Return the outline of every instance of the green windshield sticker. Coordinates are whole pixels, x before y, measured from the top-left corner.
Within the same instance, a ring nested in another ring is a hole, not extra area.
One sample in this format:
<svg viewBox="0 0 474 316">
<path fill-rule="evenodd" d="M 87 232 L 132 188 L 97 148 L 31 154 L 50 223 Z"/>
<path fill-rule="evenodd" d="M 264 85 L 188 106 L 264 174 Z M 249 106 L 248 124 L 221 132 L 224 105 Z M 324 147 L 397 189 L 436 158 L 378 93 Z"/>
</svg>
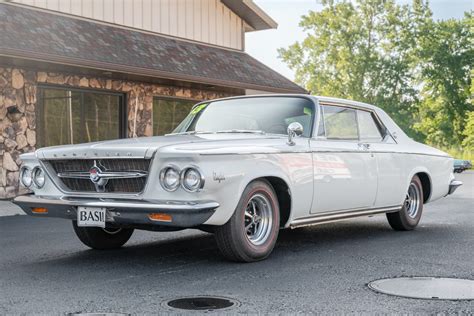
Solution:
<svg viewBox="0 0 474 316">
<path fill-rule="evenodd" d="M 203 104 L 196 106 L 191 112 L 190 114 L 193 115 L 195 115 L 204 109 L 208 104 Z"/>
<path fill-rule="evenodd" d="M 310 108 L 305 107 L 304 110 L 304 114 L 307 115 L 312 115 L 312 109 Z"/>
</svg>

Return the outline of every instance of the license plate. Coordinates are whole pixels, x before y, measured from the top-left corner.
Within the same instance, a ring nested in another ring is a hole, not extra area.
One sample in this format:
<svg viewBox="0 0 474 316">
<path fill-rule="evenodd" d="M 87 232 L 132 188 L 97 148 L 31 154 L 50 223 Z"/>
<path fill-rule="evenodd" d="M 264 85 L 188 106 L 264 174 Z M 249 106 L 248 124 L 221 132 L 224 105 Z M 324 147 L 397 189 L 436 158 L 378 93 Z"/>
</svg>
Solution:
<svg viewBox="0 0 474 316">
<path fill-rule="evenodd" d="M 83 227 L 100 227 L 105 228 L 106 220 L 105 222 L 106 214 L 106 208 L 79 207 L 78 206 L 77 215 L 77 222 L 78 226 Z"/>
</svg>

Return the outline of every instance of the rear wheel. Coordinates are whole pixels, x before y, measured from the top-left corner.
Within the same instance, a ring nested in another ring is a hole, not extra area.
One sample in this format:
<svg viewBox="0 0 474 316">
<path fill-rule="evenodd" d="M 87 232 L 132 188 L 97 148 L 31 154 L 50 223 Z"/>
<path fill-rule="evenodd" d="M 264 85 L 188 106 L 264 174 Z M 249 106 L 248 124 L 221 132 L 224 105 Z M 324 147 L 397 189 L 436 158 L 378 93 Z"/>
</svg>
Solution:
<svg viewBox="0 0 474 316">
<path fill-rule="evenodd" d="M 274 248 L 278 236 L 279 228 L 279 207 L 276 195 L 272 187 L 267 181 L 262 180 L 258 180 L 249 184 L 244 191 L 236 209 L 230 220 L 224 225 L 217 228 L 215 232 L 216 241 L 219 248 L 223 255 L 229 260 L 241 262 L 250 262 L 262 260 L 268 257 Z"/>
<path fill-rule="evenodd" d="M 395 230 L 405 231 L 409 230 L 413 230 L 418 224 L 421 218 L 422 213 L 423 209 L 423 190 L 421 182 L 418 176 L 415 175 L 412 179 L 409 186 L 404 202 L 402 209 L 398 212 L 394 213 L 387 213 L 386 215 L 389 223 L 391 227 Z"/>
<path fill-rule="evenodd" d="M 133 229 L 125 228 L 111 228 L 89 227 L 81 227 L 77 226 L 77 221 L 73 221 L 73 227 L 76 234 L 82 243 L 91 248 L 103 250 L 108 249 L 115 249 L 119 248 L 125 244 L 130 238 L 133 233 Z"/>
</svg>

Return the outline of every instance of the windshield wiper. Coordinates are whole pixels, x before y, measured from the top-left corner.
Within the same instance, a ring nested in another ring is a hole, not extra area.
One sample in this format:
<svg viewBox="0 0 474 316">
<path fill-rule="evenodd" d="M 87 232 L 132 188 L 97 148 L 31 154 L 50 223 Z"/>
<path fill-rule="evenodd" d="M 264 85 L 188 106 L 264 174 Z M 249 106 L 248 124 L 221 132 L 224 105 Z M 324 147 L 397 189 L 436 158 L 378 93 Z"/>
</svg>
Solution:
<svg viewBox="0 0 474 316">
<path fill-rule="evenodd" d="M 187 131 L 185 132 L 181 132 L 165 134 L 165 136 L 182 135 L 187 135 L 204 134 L 212 134 L 216 132 L 208 131 Z"/>
<path fill-rule="evenodd" d="M 236 129 L 232 129 L 230 130 L 223 130 L 215 132 L 217 133 L 243 133 L 260 134 L 265 134 L 265 132 L 261 130 L 246 130 Z"/>
<path fill-rule="evenodd" d="M 265 134 L 265 132 L 260 130 L 248 130 L 232 129 L 230 130 L 210 131 L 192 131 L 173 133 L 167 134 L 164 136 L 183 135 L 188 135 L 205 134 L 209 134 L 228 133 L 241 133 L 260 134 Z"/>
</svg>

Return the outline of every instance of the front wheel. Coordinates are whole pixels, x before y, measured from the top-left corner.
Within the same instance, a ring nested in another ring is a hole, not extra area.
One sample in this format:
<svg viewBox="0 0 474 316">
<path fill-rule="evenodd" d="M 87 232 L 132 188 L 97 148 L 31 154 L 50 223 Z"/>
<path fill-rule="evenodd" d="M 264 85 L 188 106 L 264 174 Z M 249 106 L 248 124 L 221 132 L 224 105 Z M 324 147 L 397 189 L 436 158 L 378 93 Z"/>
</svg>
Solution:
<svg viewBox="0 0 474 316">
<path fill-rule="evenodd" d="M 421 218 L 422 213 L 423 209 L 423 190 L 421 182 L 418 176 L 415 175 L 412 179 L 409 186 L 404 202 L 402 209 L 398 212 L 394 213 L 387 213 L 386 215 L 389 223 L 391 227 L 395 230 L 404 231 L 413 230 L 418 224 Z"/>
<path fill-rule="evenodd" d="M 233 215 L 226 224 L 217 228 L 215 234 L 218 247 L 224 256 L 230 260 L 240 262 L 252 262 L 262 260 L 268 257 L 274 248 L 278 236 L 279 228 L 279 204 L 275 192 L 269 183 L 264 180 L 257 180 L 250 183 L 244 191 Z"/>
<path fill-rule="evenodd" d="M 110 228 L 88 227 L 81 227 L 77 226 L 77 221 L 73 221 L 73 227 L 76 234 L 82 243 L 91 248 L 96 249 L 102 250 L 111 249 L 115 249 L 119 248 L 125 244 L 130 238 L 133 233 L 133 229 L 123 228 Z"/>
</svg>

